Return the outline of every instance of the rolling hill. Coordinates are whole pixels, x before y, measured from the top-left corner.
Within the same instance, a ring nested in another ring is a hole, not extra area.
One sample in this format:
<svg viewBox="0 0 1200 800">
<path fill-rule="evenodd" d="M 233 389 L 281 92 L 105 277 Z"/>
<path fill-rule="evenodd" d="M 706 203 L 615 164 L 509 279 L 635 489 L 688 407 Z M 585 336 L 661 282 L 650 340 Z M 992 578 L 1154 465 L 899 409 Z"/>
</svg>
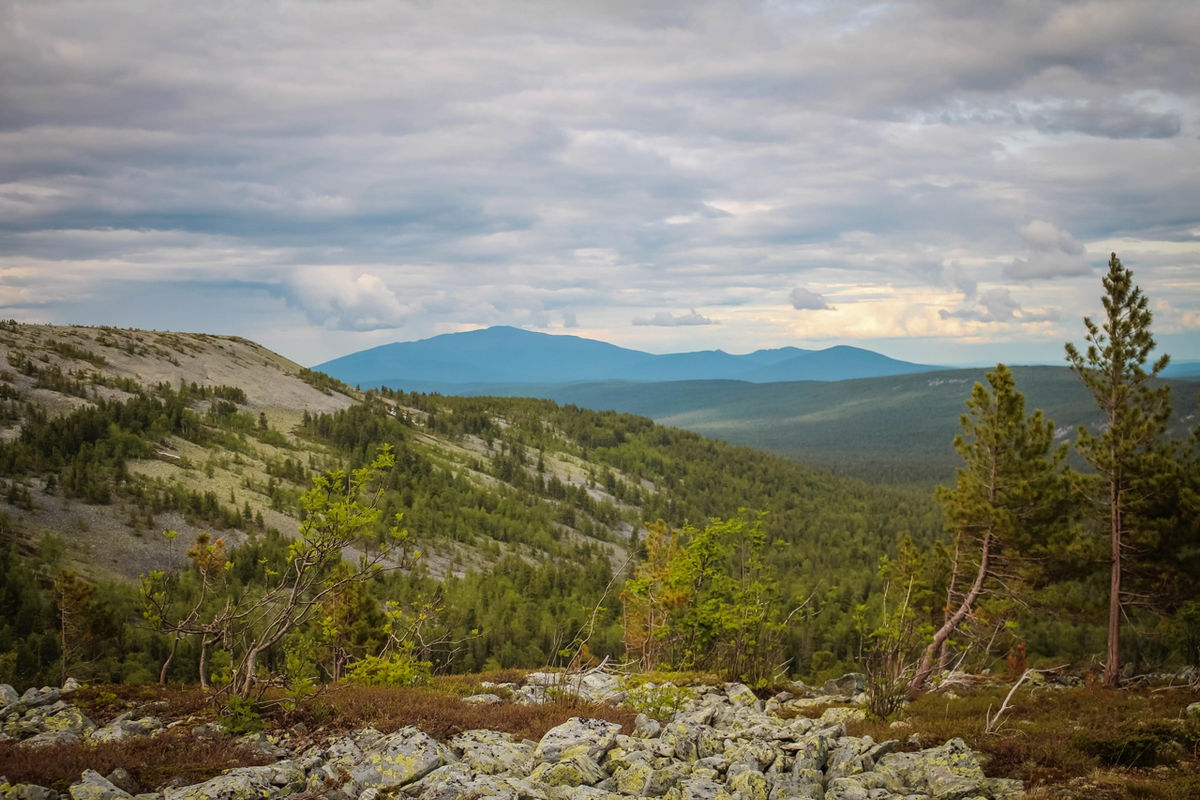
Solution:
<svg viewBox="0 0 1200 800">
<path fill-rule="evenodd" d="M 757 382 L 800 380 L 826 381 L 931 371 L 934 367 L 899 361 L 868 350 L 843 346 L 814 351 L 791 347 L 755 351 L 745 355 L 732 355 L 719 350 L 657 355 L 574 336 L 542 334 L 502 325 L 475 331 L 442 335 L 418 341 L 393 343 L 340 357 L 313 367 L 349 384 L 367 388 L 382 386 L 409 391 L 433 391 L 450 394 L 483 394 L 489 386 L 528 383 L 563 383 L 585 381 L 735 380 Z"/>
</svg>

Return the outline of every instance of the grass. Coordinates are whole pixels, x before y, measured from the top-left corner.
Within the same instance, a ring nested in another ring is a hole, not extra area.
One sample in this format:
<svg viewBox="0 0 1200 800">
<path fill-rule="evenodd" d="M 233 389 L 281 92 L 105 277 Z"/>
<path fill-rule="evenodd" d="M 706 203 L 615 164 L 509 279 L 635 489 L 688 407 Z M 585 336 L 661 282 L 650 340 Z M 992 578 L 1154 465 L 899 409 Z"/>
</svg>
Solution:
<svg viewBox="0 0 1200 800">
<path fill-rule="evenodd" d="M 1200 723 L 1186 719 L 1184 708 L 1198 698 L 1185 688 L 1112 690 L 1099 687 L 1018 689 L 1000 721 L 989 733 L 985 722 L 1002 704 L 1007 688 L 1002 686 L 963 692 L 958 698 L 935 692 L 917 699 L 899 714 L 904 727 L 892 728 L 887 722 L 867 721 L 847 724 L 850 735 L 870 735 L 878 740 L 899 738 L 907 749 L 930 746 L 958 736 L 985 756 L 984 770 L 989 776 L 1017 778 L 1025 782 L 1031 799 L 1087 797 L 1091 800 L 1177 799 L 1200 797 Z"/>
<path fill-rule="evenodd" d="M 30 749 L 19 747 L 12 743 L 0 743 L 0 772 L 11 784 L 30 783 L 63 791 L 79 780 L 83 770 L 92 769 L 105 776 L 120 766 L 128 771 L 140 791 L 151 791 L 177 778 L 188 784 L 201 782 L 233 767 L 272 763 L 274 759 L 255 754 L 248 746 L 231 737 L 195 738 L 184 728 L 177 728 L 154 737 L 132 737 L 122 740 L 95 744 L 79 743 Z"/>
<path fill-rule="evenodd" d="M 65 791 L 88 768 L 105 775 L 120 766 L 127 770 L 141 791 L 151 791 L 178 777 L 186 784 L 200 783 L 230 768 L 270 763 L 232 735 L 195 737 L 189 732 L 196 724 L 217 720 L 217 709 L 206 694 L 194 687 L 162 687 L 155 685 L 100 685 L 81 689 L 69 699 L 100 726 L 129 709 L 137 716 L 154 715 L 167 722 L 180 719 L 186 722 L 159 735 L 94 744 L 80 743 L 25 750 L 12 742 L 0 743 L 0 774 L 11 783 L 30 783 Z M 293 712 L 270 700 L 256 706 L 268 728 L 292 729 L 303 722 L 315 741 L 330 739 L 348 731 L 369 726 L 387 733 L 412 724 L 442 742 L 465 730 L 485 728 L 508 732 L 519 738 L 537 740 L 554 727 L 578 715 L 620 723 L 625 734 L 632 731 L 635 713 L 609 705 L 559 701 L 532 706 L 510 704 L 476 705 L 464 703 L 461 698 L 484 691 L 481 682 L 518 682 L 524 674 L 512 670 L 475 675 L 438 677 L 429 687 L 364 687 L 343 683 L 309 699 Z"/>
<path fill-rule="evenodd" d="M 481 728 L 505 731 L 519 738 L 538 740 L 549 730 L 573 717 L 582 716 L 603 719 L 621 724 L 624 733 L 632 732 L 635 712 L 605 704 L 594 704 L 561 700 L 540 705 L 517 705 L 513 704 L 475 705 L 462 702 L 461 687 L 450 692 L 439 686 L 402 688 L 384 687 L 365 687 L 343 684 L 314 699 L 289 716 L 290 721 L 326 729 L 346 730 L 369 726 L 388 732 L 411 724 L 442 741 L 462 731 Z M 483 691 L 477 684 L 471 694 Z"/>
</svg>

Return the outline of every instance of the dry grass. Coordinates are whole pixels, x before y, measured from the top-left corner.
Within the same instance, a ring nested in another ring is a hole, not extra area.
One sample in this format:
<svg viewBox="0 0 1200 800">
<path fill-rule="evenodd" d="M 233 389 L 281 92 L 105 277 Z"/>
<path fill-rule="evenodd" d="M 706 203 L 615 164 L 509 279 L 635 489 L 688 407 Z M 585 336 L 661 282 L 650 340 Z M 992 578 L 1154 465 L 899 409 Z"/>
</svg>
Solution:
<svg viewBox="0 0 1200 800">
<path fill-rule="evenodd" d="M 274 760 L 257 754 L 231 737 L 196 738 L 186 730 L 175 729 L 154 737 L 132 737 L 119 741 L 94 744 L 79 743 L 32 749 L 20 747 L 13 743 L 0 743 L 0 773 L 12 783 L 31 783 L 63 791 L 79 779 L 84 770 L 92 769 L 106 776 L 119 766 L 128 771 L 140 791 L 151 791 L 178 777 L 186 784 L 201 782 L 231 768 L 269 763 Z"/>
<path fill-rule="evenodd" d="M 463 730 L 484 728 L 508 732 L 517 737 L 536 740 L 551 728 L 577 716 L 597 718 L 619 723 L 626 734 L 632 730 L 635 713 L 605 704 L 554 702 L 533 706 L 509 704 L 477 705 L 463 703 L 458 693 L 448 693 L 440 687 L 415 687 L 405 688 L 340 685 L 288 716 L 290 721 L 340 731 L 370 726 L 386 732 L 412 724 L 442 742 Z"/>
<path fill-rule="evenodd" d="M 985 770 L 988 775 L 1019 778 L 1031 789 L 1031 798 L 1087 797 L 1093 800 L 1123 800 L 1137 798 L 1200 798 L 1200 776 L 1197 765 L 1200 742 L 1200 724 L 1185 719 L 1184 707 L 1198 698 L 1186 689 L 1135 690 L 1034 688 L 1018 690 L 992 733 L 986 730 L 987 715 L 1000 707 L 1008 688 L 1001 686 L 973 691 L 954 699 L 936 693 L 920 697 L 903 711 L 900 717 L 911 726 L 898 731 L 881 722 L 857 722 L 846 726 L 853 735 L 868 734 L 877 739 L 918 737 L 909 747 L 930 746 L 958 736 L 986 756 Z"/>
</svg>

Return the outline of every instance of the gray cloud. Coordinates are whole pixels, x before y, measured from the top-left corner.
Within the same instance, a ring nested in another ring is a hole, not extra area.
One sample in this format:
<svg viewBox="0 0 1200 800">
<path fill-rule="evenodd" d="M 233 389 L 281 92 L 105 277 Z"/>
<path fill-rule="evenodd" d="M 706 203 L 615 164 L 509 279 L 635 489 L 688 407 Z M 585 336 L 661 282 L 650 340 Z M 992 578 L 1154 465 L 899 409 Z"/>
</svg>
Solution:
<svg viewBox="0 0 1200 800">
<path fill-rule="evenodd" d="M 806 288 L 798 287 L 792 290 L 790 294 L 790 298 L 793 308 L 797 310 L 827 310 L 831 308 L 820 295 Z"/>
<path fill-rule="evenodd" d="M 746 321 L 778 309 L 778 286 L 852 287 L 859 296 L 956 289 L 971 303 L 983 283 L 1033 281 L 1072 296 L 1095 296 L 1086 248 L 1112 238 L 1147 243 L 1140 279 L 1151 294 L 1188 260 L 1164 244 L 1197 241 L 1200 176 L 1179 166 L 1200 162 L 1200 14 L 1176 2 L 949 4 L 925 0 L 879 5 L 692 2 L 545 4 L 391 2 L 252 4 L 47 3 L 12 0 L 0 9 L 0 305 L 65 314 L 71 301 L 116 280 L 153 278 L 165 287 L 202 284 L 235 295 L 248 282 L 271 288 L 274 313 L 318 331 L 296 342 L 372 343 L 398 325 L 409 338 L 491 323 L 569 326 L 567 306 L 598 334 L 669 335 L 627 323 L 646 308 L 740 308 L 740 316 L 720 314 L 727 349 L 788 343 L 788 327 L 767 331 Z M 171 327 L 171 314 L 158 304 L 123 309 L 114 324 Z M 224 324 L 257 330 L 262 320 L 232 301 Z M 1003 320 L 1003 308 L 975 305 L 972 312 Z M 314 363 L 339 352 L 288 353 Z M 905 336 L 901 325 L 878 336 Z"/>
<path fill-rule="evenodd" d="M 981 322 L 1045 322 L 1059 319 L 1059 313 L 1055 309 L 1037 310 L 1024 310 L 1007 288 L 994 288 L 981 293 L 976 303 L 964 306 L 954 311 L 940 309 L 939 316 L 943 319 L 957 319 Z"/>
<path fill-rule="evenodd" d="M 1024 257 L 1016 257 L 1004 270 L 1004 276 L 1016 280 L 1046 279 L 1058 277 L 1087 275 L 1092 270 L 1085 258 L 1085 247 L 1068 232 L 1044 220 L 1034 220 L 1018 229 L 1018 233 L 1025 242 L 1028 254 Z"/>
<path fill-rule="evenodd" d="M 719 324 L 717 321 L 699 314 L 694 309 L 687 313 L 673 314 L 669 312 L 659 312 L 646 316 L 634 317 L 632 324 L 636 326 L 660 326 L 665 327 L 711 325 Z"/>
</svg>

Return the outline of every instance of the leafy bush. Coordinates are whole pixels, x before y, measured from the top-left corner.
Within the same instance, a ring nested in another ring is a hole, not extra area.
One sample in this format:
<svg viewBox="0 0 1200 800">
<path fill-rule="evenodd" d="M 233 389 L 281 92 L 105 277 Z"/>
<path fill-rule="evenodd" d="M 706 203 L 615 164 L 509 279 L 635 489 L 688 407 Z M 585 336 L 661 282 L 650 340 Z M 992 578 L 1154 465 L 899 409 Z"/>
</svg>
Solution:
<svg viewBox="0 0 1200 800">
<path fill-rule="evenodd" d="M 671 717 L 686 705 L 694 697 L 694 693 L 690 688 L 666 684 L 657 685 L 648 683 L 631 688 L 628 693 L 625 705 L 635 711 L 660 720 Z"/>
<path fill-rule="evenodd" d="M 264 722 L 253 701 L 236 695 L 231 695 L 219 719 L 223 727 L 230 733 L 237 735 L 261 731 L 265 726 Z"/>
<path fill-rule="evenodd" d="M 394 653 L 383 657 L 369 656 L 361 659 L 348 667 L 346 676 L 349 681 L 366 686 L 414 686 L 428 683 L 431 675 L 431 662 L 418 660 L 407 653 Z"/>
</svg>

